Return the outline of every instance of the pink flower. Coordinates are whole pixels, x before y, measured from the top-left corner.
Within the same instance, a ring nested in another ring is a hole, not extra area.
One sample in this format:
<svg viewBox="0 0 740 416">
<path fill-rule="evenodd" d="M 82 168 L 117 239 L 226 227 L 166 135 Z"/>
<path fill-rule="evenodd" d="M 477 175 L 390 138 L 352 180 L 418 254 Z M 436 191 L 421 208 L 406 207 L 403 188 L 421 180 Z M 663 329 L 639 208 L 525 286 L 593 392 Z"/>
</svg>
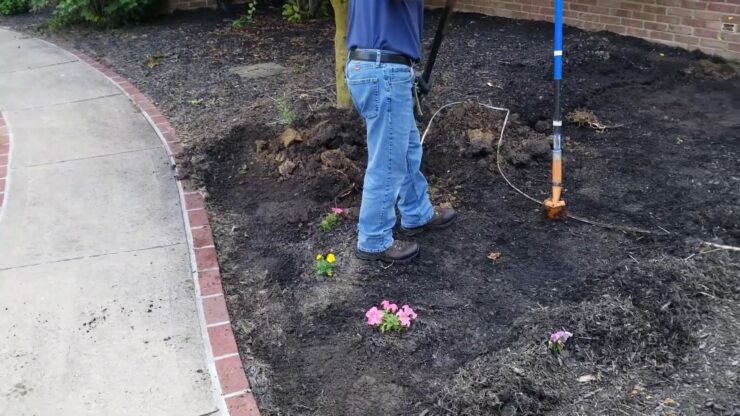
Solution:
<svg viewBox="0 0 740 416">
<path fill-rule="evenodd" d="M 571 337 L 573 336 L 573 334 L 564 330 L 560 330 L 552 334 L 551 335 L 550 341 L 554 343 L 558 343 L 562 345 Z"/>
<path fill-rule="evenodd" d="M 403 305 L 401 308 L 401 313 L 402 313 L 407 316 L 408 316 L 412 319 L 416 319 L 417 317 L 417 315 L 412 308 L 407 305 Z"/>
<path fill-rule="evenodd" d="M 339 215 L 343 213 L 344 211 L 345 210 L 337 207 L 332 207 L 331 209 L 333 213 Z"/>
<path fill-rule="evenodd" d="M 411 325 L 411 321 L 417 318 L 417 314 L 407 305 L 403 305 L 399 311 L 396 314 L 400 321 L 403 326 L 408 327 Z"/>
<path fill-rule="evenodd" d="M 411 324 L 411 319 L 408 315 L 402 314 L 399 312 L 397 315 L 400 321 L 402 326 L 407 327 L 409 327 Z"/>
<path fill-rule="evenodd" d="M 395 304 L 391 303 L 387 300 L 383 300 L 381 303 L 382 306 L 384 310 L 389 311 L 392 313 L 394 313 L 398 310 L 398 306 Z"/>
<path fill-rule="evenodd" d="M 367 324 L 374 326 L 381 324 L 383 320 L 383 312 L 376 307 L 373 307 L 367 311 L 365 315 L 367 319 Z"/>
</svg>

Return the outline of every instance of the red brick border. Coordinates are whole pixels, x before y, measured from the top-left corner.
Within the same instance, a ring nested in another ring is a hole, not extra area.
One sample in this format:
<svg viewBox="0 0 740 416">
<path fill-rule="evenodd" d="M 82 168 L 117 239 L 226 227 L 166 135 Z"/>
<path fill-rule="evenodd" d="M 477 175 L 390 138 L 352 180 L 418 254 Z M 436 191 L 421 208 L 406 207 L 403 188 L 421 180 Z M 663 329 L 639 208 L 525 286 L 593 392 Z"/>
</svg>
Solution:
<svg viewBox="0 0 740 416">
<path fill-rule="evenodd" d="M 6 190 L 8 187 L 10 168 L 10 134 L 8 125 L 6 123 L 2 113 L 0 113 L 0 214 L 2 214 L 2 209 L 4 205 L 5 201 Z"/>
<path fill-rule="evenodd" d="M 190 254 L 195 283 L 195 287 L 203 335 L 206 342 L 206 350 L 209 367 L 219 386 L 219 407 L 226 410 L 226 414 L 232 416 L 260 416 L 258 406 L 250 388 L 249 381 L 243 368 L 232 329 L 221 281 L 219 265 L 203 196 L 189 181 L 177 180 L 190 249 Z M 139 107 L 162 141 L 170 158 L 171 163 L 176 164 L 176 157 L 182 152 L 183 148 L 173 128 L 167 119 L 146 96 L 127 80 L 82 52 L 72 49 L 71 53 L 100 72 L 115 84 Z M 0 117 L 0 149 L 2 149 L 4 125 Z M 0 178 L 4 177 L 2 173 L 2 150 L 0 150 Z"/>
</svg>

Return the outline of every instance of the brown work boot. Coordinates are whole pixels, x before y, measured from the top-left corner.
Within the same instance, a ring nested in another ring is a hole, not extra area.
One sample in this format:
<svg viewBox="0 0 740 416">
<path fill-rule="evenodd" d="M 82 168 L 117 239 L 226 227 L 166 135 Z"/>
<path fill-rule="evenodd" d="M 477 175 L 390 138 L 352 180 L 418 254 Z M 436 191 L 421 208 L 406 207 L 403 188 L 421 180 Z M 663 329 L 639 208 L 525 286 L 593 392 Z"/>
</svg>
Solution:
<svg viewBox="0 0 740 416">
<path fill-rule="evenodd" d="M 375 253 L 363 251 L 359 249 L 356 249 L 356 256 L 361 259 L 371 261 L 378 260 L 386 262 L 404 263 L 410 261 L 419 255 L 419 247 L 417 243 L 413 242 L 395 240 L 389 248 L 382 252 Z"/>
<path fill-rule="evenodd" d="M 449 227 L 454 222 L 457 217 L 456 211 L 452 208 L 440 208 L 436 207 L 433 216 L 429 222 L 423 226 L 412 228 L 407 228 L 401 227 L 401 232 L 407 236 L 413 236 L 428 230 L 443 229 Z"/>
</svg>

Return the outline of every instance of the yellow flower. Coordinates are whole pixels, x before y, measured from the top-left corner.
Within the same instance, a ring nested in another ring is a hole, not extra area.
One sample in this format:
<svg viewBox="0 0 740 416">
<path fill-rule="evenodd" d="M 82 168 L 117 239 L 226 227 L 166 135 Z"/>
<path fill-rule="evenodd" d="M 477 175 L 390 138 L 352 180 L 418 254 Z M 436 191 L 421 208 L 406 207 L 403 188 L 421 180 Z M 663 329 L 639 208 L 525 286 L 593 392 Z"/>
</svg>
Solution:
<svg viewBox="0 0 740 416">
<path fill-rule="evenodd" d="M 323 256 L 320 254 L 319 253 L 316 257 L 316 260 L 320 260 L 319 261 L 323 259 Z"/>
<path fill-rule="evenodd" d="M 335 263 L 336 259 L 334 254 L 333 253 L 329 253 L 327 256 L 327 261 L 331 264 Z"/>
<path fill-rule="evenodd" d="M 328 271 L 327 274 L 327 275 L 331 277 L 333 274 L 333 272 L 332 271 Z"/>
</svg>

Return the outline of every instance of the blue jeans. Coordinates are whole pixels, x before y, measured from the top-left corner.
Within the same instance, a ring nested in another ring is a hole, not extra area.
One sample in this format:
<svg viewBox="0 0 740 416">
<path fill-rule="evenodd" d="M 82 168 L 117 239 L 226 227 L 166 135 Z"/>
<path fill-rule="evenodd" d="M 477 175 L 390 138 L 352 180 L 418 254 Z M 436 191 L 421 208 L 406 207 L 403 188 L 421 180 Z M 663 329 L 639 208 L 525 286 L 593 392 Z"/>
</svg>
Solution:
<svg viewBox="0 0 740 416">
<path fill-rule="evenodd" d="M 365 121 L 367 130 L 368 163 L 365 175 L 359 219 L 358 249 L 367 252 L 382 252 L 393 244 L 393 228 L 396 223 L 396 203 L 401 214 L 401 225 L 406 228 L 422 226 L 429 222 L 434 214 L 428 193 L 428 182 L 420 170 L 422 155 L 420 136 L 413 114 L 412 86 L 414 81 L 414 73 L 412 67 L 398 64 L 349 60 L 345 73 L 346 81 L 356 108 Z"/>
</svg>

